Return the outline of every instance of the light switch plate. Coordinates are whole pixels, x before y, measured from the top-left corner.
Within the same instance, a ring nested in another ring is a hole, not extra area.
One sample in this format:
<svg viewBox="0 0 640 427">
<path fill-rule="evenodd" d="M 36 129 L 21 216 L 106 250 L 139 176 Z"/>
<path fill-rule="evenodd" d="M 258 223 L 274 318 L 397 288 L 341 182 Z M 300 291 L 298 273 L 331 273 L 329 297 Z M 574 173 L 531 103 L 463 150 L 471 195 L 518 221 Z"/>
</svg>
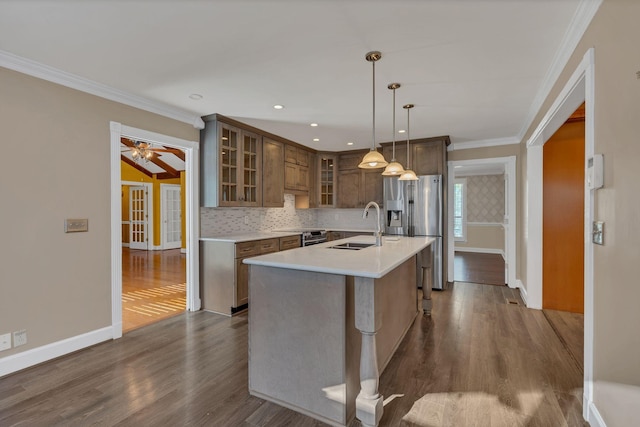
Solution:
<svg viewBox="0 0 640 427">
<path fill-rule="evenodd" d="M 604 237 L 604 222 L 600 221 L 595 221 L 593 222 L 592 231 L 592 241 L 594 244 L 603 245 Z"/>
<path fill-rule="evenodd" d="M 80 232 L 88 232 L 88 219 L 65 219 L 65 233 Z"/>
</svg>

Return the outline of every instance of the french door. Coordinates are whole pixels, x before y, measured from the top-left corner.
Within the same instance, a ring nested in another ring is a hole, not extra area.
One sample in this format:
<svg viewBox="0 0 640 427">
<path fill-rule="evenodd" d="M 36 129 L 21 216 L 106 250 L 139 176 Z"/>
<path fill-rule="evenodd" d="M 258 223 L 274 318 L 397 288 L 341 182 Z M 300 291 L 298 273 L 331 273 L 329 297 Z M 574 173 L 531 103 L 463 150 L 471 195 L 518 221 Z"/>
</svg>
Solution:
<svg viewBox="0 0 640 427">
<path fill-rule="evenodd" d="M 148 219 L 147 202 L 148 196 L 146 187 L 142 186 L 131 186 L 129 189 L 129 217 L 130 221 L 129 234 L 129 241 L 130 249 L 137 249 L 148 250 Z"/>
<path fill-rule="evenodd" d="M 162 238 L 162 245 L 163 249 L 172 249 L 181 248 L 182 244 L 182 222 L 181 199 L 181 189 L 180 185 L 161 184 L 161 216 Z"/>
</svg>

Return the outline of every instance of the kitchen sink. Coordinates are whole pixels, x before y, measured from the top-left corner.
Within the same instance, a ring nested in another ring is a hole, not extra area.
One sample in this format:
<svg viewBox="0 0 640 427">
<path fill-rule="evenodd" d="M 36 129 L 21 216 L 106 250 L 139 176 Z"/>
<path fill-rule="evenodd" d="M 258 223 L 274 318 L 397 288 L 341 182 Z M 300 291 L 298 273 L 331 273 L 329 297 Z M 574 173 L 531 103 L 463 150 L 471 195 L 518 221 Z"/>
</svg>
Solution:
<svg viewBox="0 0 640 427">
<path fill-rule="evenodd" d="M 337 249 L 358 250 L 362 249 L 367 247 L 374 246 L 374 243 L 362 243 L 352 242 L 348 242 L 340 244 L 332 246 L 328 248 Z"/>
</svg>

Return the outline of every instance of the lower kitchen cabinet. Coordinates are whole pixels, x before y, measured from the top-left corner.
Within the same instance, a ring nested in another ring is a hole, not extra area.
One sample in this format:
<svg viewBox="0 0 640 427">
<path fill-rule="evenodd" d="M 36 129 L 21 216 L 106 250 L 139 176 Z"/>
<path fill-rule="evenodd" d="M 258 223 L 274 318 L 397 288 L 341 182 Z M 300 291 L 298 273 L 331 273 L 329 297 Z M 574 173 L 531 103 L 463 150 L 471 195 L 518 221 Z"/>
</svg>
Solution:
<svg viewBox="0 0 640 427">
<path fill-rule="evenodd" d="M 299 235 L 289 236 L 238 242 L 210 239 L 200 240 L 200 276 L 202 305 L 203 309 L 221 314 L 231 316 L 248 308 L 248 265 L 243 263 L 244 259 L 251 257 L 301 246 L 301 239 Z"/>
</svg>

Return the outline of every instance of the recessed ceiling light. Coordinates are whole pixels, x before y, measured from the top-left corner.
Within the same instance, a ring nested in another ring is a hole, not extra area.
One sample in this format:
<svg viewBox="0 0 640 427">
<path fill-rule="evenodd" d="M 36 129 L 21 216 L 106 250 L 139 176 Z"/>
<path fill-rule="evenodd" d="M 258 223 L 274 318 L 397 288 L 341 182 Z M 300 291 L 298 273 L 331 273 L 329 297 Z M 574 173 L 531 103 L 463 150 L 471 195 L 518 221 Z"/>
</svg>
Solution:
<svg viewBox="0 0 640 427">
<path fill-rule="evenodd" d="M 312 127 L 316 127 L 319 125 L 316 123 L 311 123 L 310 126 Z"/>
<path fill-rule="evenodd" d="M 284 108 L 284 106 L 279 104 L 277 104 L 272 107 L 275 109 L 280 110 Z"/>
<path fill-rule="evenodd" d="M 399 132 L 397 133 L 403 133 L 407 132 L 403 129 L 401 129 L 397 131 Z"/>
<path fill-rule="evenodd" d="M 313 140 L 314 142 L 318 142 L 321 140 L 318 138 L 314 138 Z"/>
<path fill-rule="evenodd" d="M 350 146 L 351 146 L 355 144 L 352 142 L 347 142 L 347 145 Z"/>
<path fill-rule="evenodd" d="M 189 95 L 189 98 L 193 100 L 199 100 L 203 99 L 203 96 L 200 94 L 194 93 Z"/>
</svg>

